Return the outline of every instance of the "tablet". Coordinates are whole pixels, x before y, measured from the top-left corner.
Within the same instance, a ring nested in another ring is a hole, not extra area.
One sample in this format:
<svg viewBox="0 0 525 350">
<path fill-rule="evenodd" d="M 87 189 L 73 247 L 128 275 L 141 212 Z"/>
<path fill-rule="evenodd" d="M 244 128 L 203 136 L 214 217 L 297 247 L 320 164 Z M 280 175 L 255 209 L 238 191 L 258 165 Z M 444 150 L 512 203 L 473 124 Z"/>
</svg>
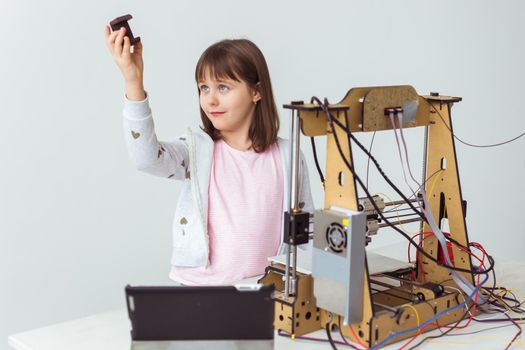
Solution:
<svg viewBox="0 0 525 350">
<path fill-rule="evenodd" d="M 131 324 L 132 349 L 211 349 L 273 349 L 274 330 L 273 326 L 274 316 L 274 303 L 272 299 L 273 285 L 215 286 L 201 286 L 197 287 L 185 286 L 128 286 L 125 289 L 128 312 Z"/>
</svg>

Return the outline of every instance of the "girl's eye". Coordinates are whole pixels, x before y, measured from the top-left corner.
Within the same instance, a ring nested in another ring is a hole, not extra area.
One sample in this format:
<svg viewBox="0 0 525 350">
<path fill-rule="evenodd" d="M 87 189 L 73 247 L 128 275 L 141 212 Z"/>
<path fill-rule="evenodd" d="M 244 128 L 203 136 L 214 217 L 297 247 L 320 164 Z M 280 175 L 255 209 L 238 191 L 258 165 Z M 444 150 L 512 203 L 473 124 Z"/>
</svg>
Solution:
<svg viewBox="0 0 525 350">
<path fill-rule="evenodd" d="M 209 88 L 207 85 L 201 85 L 200 88 L 201 92 L 208 92 Z"/>
<path fill-rule="evenodd" d="M 220 86 L 219 84 L 219 91 L 222 92 L 227 92 L 229 89 L 229 87 L 225 85 L 221 84 Z"/>
</svg>

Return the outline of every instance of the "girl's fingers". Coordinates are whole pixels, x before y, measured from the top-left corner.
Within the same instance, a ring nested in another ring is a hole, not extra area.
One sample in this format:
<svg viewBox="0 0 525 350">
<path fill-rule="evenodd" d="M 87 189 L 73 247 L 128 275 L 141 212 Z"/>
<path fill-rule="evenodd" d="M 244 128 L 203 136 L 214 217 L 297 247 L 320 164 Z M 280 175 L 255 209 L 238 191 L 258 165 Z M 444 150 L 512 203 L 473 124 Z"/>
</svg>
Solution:
<svg viewBox="0 0 525 350">
<path fill-rule="evenodd" d="M 122 55 L 122 58 L 126 59 L 124 60 L 129 60 L 130 58 L 130 41 L 128 37 L 126 36 L 125 35 L 124 40 Z"/>
<path fill-rule="evenodd" d="M 106 29 L 106 39 L 107 45 L 112 51 L 115 43 L 115 39 L 118 33 L 118 31 L 117 31 L 110 33 L 109 34 L 109 29 L 110 28 Z"/>
<path fill-rule="evenodd" d="M 121 56 L 123 47 L 122 48 L 124 34 L 125 32 L 125 28 L 122 27 L 118 32 L 118 34 L 115 41 L 115 45 L 113 49 L 114 53 L 119 56 Z"/>
<path fill-rule="evenodd" d="M 139 41 L 133 46 L 133 53 L 138 55 L 142 55 L 142 50 L 143 48 L 142 43 L 143 42 Z"/>
<path fill-rule="evenodd" d="M 105 37 L 106 43 L 108 47 L 112 48 L 112 47 L 114 40 L 114 33 L 111 33 L 109 28 L 107 25 L 105 28 Z"/>
</svg>

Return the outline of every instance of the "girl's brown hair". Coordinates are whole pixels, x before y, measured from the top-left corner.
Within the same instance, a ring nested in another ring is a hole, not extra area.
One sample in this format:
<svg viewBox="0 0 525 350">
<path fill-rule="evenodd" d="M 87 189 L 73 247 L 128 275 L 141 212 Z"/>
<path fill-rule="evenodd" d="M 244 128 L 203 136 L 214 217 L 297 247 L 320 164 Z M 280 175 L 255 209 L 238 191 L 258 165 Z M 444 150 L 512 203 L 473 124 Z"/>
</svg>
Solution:
<svg viewBox="0 0 525 350">
<path fill-rule="evenodd" d="M 258 153 L 263 152 L 276 142 L 279 128 L 279 119 L 273 95 L 268 68 L 263 54 L 254 43 L 246 39 L 236 39 L 234 40 L 223 40 L 212 45 L 205 50 L 199 59 L 195 72 L 195 79 L 197 84 L 204 79 L 207 71 L 216 79 L 228 78 L 239 82 L 243 81 L 252 89 L 259 91 L 261 98 L 255 106 L 254 117 L 249 129 L 249 137 L 252 142 L 252 148 Z M 202 108 L 200 108 L 201 119 L 204 127 L 202 128 L 214 141 L 221 138 L 220 131 L 216 129 L 206 115 Z"/>
</svg>

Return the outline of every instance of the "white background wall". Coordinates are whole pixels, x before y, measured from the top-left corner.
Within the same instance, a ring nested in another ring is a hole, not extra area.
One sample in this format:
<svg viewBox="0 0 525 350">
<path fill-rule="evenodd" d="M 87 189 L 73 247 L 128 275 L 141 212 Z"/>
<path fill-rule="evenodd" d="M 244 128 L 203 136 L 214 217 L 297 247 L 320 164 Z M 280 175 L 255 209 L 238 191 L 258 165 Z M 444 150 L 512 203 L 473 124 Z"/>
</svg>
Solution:
<svg viewBox="0 0 525 350">
<path fill-rule="evenodd" d="M 351 87 L 381 85 L 412 84 L 421 95 L 433 91 L 465 98 L 453 108 L 454 128 L 459 137 L 474 143 L 491 143 L 508 139 L 525 130 L 523 103 L 525 71 L 524 22 L 525 3 L 521 1 L 280 1 L 83 1 L 2 1 L 0 8 L 0 349 L 6 348 L 6 335 L 123 306 L 123 287 L 128 283 L 169 283 L 170 229 L 179 183 L 138 173 L 128 160 L 121 129 L 123 86 L 119 72 L 106 48 L 103 36 L 103 25 L 118 16 L 129 13 L 135 17 L 129 24 L 144 42 L 145 83 L 150 95 L 159 137 L 167 140 L 198 124 L 198 101 L 193 77 L 194 67 L 201 52 L 210 44 L 224 38 L 251 38 L 267 57 L 278 105 L 316 95 L 337 103 Z M 471 240 L 482 242 L 495 256 L 521 260 L 525 239 L 522 225 L 525 169 L 525 138 L 495 149 L 472 149 L 457 143 L 463 194 L 469 203 L 467 222 Z M 374 152 L 389 174 L 405 191 L 391 132 L 377 134 Z M 414 169 L 420 171 L 422 130 L 410 130 L 408 139 Z M 302 144 L 310 162 L 313 194 L 318 208 L 324 201 L 306 138 Z M 372 190 L 394 195 L 372 170 L 370 180 Z M 394 232 L 383 232 L 374 244 L 386 244 L 399 239 Z M 282 136 L 288 137 L 288 113 L 281 109 Z M 356 151 L 356 165 L 362 174 L 367 159 Z M 320 156 L 324 159 L 323 140 L 319 140 Z M 371 135 L 359 135 L 368 144 Z"/>
</svg>

